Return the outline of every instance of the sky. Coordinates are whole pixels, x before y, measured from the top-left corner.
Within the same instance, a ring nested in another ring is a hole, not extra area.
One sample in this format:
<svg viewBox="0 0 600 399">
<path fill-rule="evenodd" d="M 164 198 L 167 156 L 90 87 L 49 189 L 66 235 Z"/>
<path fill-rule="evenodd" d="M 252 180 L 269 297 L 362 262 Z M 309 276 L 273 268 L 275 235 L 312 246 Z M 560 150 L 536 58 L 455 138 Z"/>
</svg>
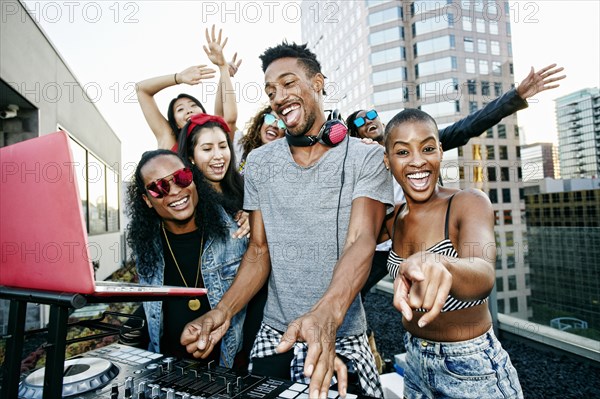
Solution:
<svg viewBox="0 0 600 399">
<path fill-rule="evenodd" d="M 24 1 L 27 7 L 81 84 L 95 89 L 89 95 L 122 142 L 122 163 L 136 162 L 145 150 L 156 148 L 156 142 L 144 119 L 134 92 L 135 82 L 155 76 L 173 74 L 193 65 L 210 64 L 202 48 L 205 43 L 204 30 L 215 24 L 229 40 L 223 52 L 229 60 L 235 51 L 243 61 L 239 71 L 233 80 L 238 98 L 238 126 L 242 127 L 267 100 L 263 90 L 263 76 L 258 57 L 265 49 L 284 40 L 300 42 L 300 7 L 296 2 L 278 1 L 107 1 Z M 540 93 L 529 101 L 529 108 L 518 113 L 518 118 L 525 143 L 545 141 L 557 142 L 554 99 L 583 88 L 600 87 L 600 2 L 596 0 L 574 1 L 538 0 L 538 1 L 510 1 L 514 71 L 516 84 L 527 75 L 532 65 L 537 69 L 552 63 L 564 67 L 567 77 L 557 89 Z M 160 109 L 166 111 L 169 100 L 183 91 L 197 97 L 212 110 L 217 77 L 197 86 L 181 85 L 164 90 L 155 97 Z M 311 11 L 315 20 L 325 20 L 339 7 L 352 7 L 352 2 L 312 1 Z"/>
</svg>

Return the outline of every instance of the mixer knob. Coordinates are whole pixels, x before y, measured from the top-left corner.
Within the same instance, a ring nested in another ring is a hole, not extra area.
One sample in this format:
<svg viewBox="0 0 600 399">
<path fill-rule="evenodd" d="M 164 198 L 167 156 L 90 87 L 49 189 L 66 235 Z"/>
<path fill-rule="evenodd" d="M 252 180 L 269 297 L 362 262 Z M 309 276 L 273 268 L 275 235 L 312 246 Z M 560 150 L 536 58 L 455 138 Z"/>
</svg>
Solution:
<svg viewBox="0 0 600 399">
<path fill-rule="evenodd" d="M 171 388 L 168 388 L 166 392 L 166 399 L 175 399 L 175 390 Z"/>
</svg>

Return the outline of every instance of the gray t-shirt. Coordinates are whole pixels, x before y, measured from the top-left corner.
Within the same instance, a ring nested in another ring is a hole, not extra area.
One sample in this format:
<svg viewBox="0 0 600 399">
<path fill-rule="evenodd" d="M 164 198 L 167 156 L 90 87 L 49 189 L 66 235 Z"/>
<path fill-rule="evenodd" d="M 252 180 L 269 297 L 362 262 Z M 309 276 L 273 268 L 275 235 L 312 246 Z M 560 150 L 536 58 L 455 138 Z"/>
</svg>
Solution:
<svg viewBox="0 0 600 399">
<path fill-rule="evenodd" d="M 261 210 L 269 249 L 272 269 L 269 281 L 268 297 L 264 313 L 264 322 L 277 330 L 285 331 L 290 322 L 309 311 L 323 295 L 329 286 L 338 257 L 342 253 L 349 225 L 352 200 L 361 197 L 368 197 L 386 204 L 389 212 L 393 210 L 393 193 L 391 175 L 385 168 L 383 162 L 383 146 L 362 144 L 358 139 L 347 137 L 342 143 L 330 149 L 315 163 L 308 167 L 301 167 L 293 160 L 287 140 L 279 140 L 250 152 L 247 162 L 245 180 L 244 210 Z M 338 337 L 360 334 L 366 330 L 366 321 L 361 301 L 357 295 L 337 333 Z M 342 172 L 344 176 L 344 182 L 342 187 Z"/>
</svg>

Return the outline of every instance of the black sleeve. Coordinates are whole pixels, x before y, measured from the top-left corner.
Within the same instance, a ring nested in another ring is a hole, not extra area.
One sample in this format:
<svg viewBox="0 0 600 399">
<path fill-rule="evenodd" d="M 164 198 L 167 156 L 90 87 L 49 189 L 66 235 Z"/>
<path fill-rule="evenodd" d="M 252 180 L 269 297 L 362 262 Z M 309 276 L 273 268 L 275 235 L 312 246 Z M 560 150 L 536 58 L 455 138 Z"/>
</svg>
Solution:
<svg viewBox="0 0 600 399">
<path fill-rule="evenodd" d="M 518 95 L 514 88 L 496 99 L 492 101 L 483 108 L 473 113 L 453 124 L 439 131 L 439 137 L 444 151 L 452 149 L 466 144 L 472 138 L 478 136 L 501 121 L 505 117 L 527 107 L 528 103 Z"/>
</svg>

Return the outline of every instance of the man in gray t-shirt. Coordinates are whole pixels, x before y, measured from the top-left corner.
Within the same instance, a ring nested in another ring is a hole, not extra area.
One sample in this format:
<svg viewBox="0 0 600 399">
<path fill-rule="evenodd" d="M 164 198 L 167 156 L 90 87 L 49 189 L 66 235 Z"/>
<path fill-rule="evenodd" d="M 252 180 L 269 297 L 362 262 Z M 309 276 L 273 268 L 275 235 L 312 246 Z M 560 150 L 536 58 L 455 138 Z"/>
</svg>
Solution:
<svg viewBox="0 0 600 399">
<path fill-rule="evenodd" d="M 324 78 L 315 55 L 303 45 L 284 43 L 265 51 L 261 57 L 265 74 L 265 90 L 271 106 L 287 126 L 286 137 L 255 150 L 248 157 L 245 178 L 244 208 L 250 211 L 251 239 L 234 282 L 215 309 L 186 326 L 181 341 L 195 357 L 206 357 L 229 326 L 231 317 L 242 309 L 268 279 L 269 291 L 263 322 L 251 354 L 254 373 L 288 378 L 300 382 L 309 383 L 310 397 L 326 397 L 335 371 L 340 394 L 345 395 L 347 386 L 346 361 L 357 370 L 361 395 L 382 396 L 379 379 L 365 334 L 365 315 L 358 295 L 368 276 L 378 234 L 386 213 L 393 210 L 392 180 L 382 161 L 383 147 L 374 145 L 366 145 L 353 138 L 335 136 L 336 127 L 327 123 L 323 108 Z M 332 135 L 326 134 L 330 126 Z"/>
</svg>

